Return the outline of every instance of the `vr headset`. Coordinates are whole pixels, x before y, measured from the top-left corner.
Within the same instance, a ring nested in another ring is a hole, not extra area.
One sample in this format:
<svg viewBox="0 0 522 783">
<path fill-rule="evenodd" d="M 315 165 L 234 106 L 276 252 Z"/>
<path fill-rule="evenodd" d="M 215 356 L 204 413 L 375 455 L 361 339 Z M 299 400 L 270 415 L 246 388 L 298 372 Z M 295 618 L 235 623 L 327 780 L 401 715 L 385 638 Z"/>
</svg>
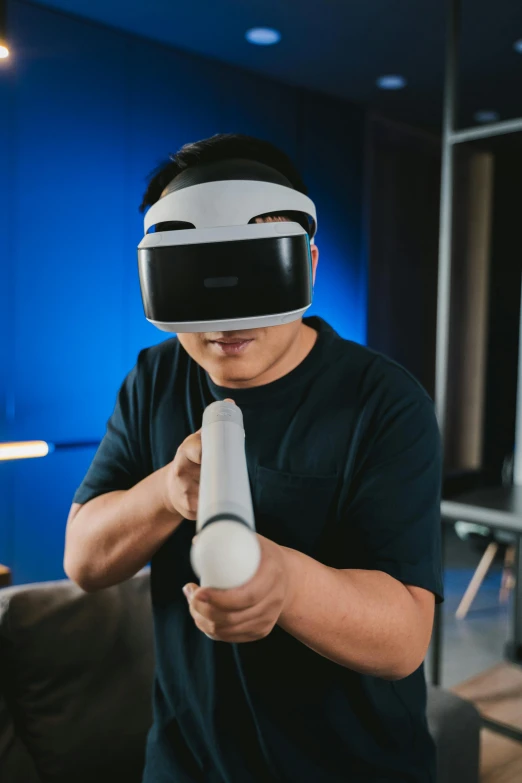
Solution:
<svg viewBox="0 0 522 783">
<path fill-rule="evenodd" d="M 247 160 L 227 160 L 186 169 L 169 184 L 158 201 L 150 207 L 144 219 L 145 235 L 138 247 L 139 278 L 145 314 L 148 320 L 161 330 L 169 332 L 203 332 L 241 330 L 283 324 L 299 319 L 312 303 L 313 284 L 310 246 L 317 229 L 316 207 L 309 198 L 296 190 L 282 174 L 266 165 Z M 256 218 L 279 214 L 290 216 L 291 222 L 255 223 Z"/>
</svg>

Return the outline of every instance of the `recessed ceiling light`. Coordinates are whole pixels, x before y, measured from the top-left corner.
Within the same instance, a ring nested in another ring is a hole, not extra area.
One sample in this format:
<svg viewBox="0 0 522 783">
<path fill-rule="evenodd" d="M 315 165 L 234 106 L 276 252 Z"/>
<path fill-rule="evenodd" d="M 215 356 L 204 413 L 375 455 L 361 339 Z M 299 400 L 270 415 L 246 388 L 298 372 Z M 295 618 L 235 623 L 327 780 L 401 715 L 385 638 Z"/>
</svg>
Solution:
<svg viewBox="0 0 522 783">
<path fill-rule="evenodd" d="M 9 49 L 4 45 L 0 45 L 0 59 L 4 59 L 9 57 Z"/>
<path fill-rule="evenodd" d="M 281 33 L 276 29 L 265 27 L 256 27 L 248 30 L 245 35 L 247 41 L 253 44 L 263 46 L 268 46 L 276 44 L 281 40 Z"/>
<path fill-rule="evenodd" d="M 403 76 L 397 75 L 385 75 L 378 78 L 376 83 L 379 88 L 385 90 L 398 90 L 404 88 L 407 84 L 406 80 Z"/>
<path fill-rule="evenodd" d="M 522 38 L 521 38 L 514 43 L 514 48 L 518 53 L 522 54 Z"/>
<path fill-rule="evenodd" d="M 487 123 L 494 122 L 499 120 L 499 116 L 498 112 L 490 110 L 483 110 L 481 111 L 477 111 L 474 116 L 475 121 L 481 123 Z"/>
</svg>

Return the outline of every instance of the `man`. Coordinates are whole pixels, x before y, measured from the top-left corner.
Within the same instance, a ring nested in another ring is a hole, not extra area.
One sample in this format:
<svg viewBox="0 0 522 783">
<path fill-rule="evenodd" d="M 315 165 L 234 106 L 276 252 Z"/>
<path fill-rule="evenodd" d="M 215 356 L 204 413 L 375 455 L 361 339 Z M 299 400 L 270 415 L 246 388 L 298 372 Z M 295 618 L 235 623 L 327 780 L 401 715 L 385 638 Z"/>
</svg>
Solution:
<svg viewBox="0 0 522 783">
<path fill-rule="evenodd" d="M 434 747 L 426 726 L 423 662 L 431 635 L 435 600 L 442 596 L 439 529 L 440 445 L 432 401 L 410 374 L 388 359 L 341 337 L 320 317 L 306 317 L 292 323 L 236 332 L 186 333 L 141 352 L 137 364 L 123 383 L 105 436 L 72 505 L 67 529 L 65 563 L 67 574 L 86 590 L 97 590 L 129 578 L 150 561 L 157 662 L 154 692 L 154 722 L 148 741 L 144 783 L 258 783 L 263 780 L 296 783 L 426 783 L 434 781 Z M 253 580 L 241 587 L 225 591 L 197 587 L 189 559 L 197 508 L 203 410 L 210 402 L 231 398 L 243 410 L 247 455 L 262 562 Z M 272 145 L 246 137 L 228 135 L 186 146 L 152 176 L 141 208 L 153 205 L 183 170 L 230 159 L 253 160 L 279 170 L 300 192 L 307 192 L 291 161 Z M 312 245 L 313 281 L 317 272 L 318 248 Z M 278 213 L 258 220 L 285 220 Z"/>
</svg>

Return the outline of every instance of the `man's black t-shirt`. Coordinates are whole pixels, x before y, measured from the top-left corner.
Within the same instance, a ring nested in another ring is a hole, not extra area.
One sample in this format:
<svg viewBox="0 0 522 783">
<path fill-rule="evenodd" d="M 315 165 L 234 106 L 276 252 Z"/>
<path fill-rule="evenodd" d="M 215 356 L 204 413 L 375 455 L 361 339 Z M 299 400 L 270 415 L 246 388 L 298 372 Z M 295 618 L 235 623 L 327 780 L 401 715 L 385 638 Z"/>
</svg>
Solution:
<svg viewBox="0 0 522 783">
<path fill-rule="evenodd" d="M 201 427 L 203 410 L 213 401 L 231 397 L 242 408 L 257 531 L 275 542 L 301 551 L 335 569 L 378 569 L 407 584 L 420 586 L 442 597 L 440 554 L 440 442 L 432 403 L 425 391 L 405 370 L 383 356 L 342 338 L 320 317 L 303 319 L 320 334 L 312 350 L 295 370 L 268 385 L 247 389 L 218 388 L 175 338 L 141 352 L 137 364 L 124 381 L 104 438 L 74 501 L 82 503 L 112 490 L 125 490 L 171 461 L 183 440 Z M 181 587 L 196 580 L 188 560 L 195 524 L 185 519 L 152 559 L 151 582 L 157 663 L 154 690 L 154 722 L 148 741 L 144 783 L 392 783 L 432 783 L 435 779 L 434 746 L 428 732 L 425 714 L 426 691 L 423 668 L 401 681 L 389 681 L 356 673 L 317 654 L 276 625 L 268 637 L 252 643 L 234 644 L 212 641 L 195 627 Z"/>
</svg>

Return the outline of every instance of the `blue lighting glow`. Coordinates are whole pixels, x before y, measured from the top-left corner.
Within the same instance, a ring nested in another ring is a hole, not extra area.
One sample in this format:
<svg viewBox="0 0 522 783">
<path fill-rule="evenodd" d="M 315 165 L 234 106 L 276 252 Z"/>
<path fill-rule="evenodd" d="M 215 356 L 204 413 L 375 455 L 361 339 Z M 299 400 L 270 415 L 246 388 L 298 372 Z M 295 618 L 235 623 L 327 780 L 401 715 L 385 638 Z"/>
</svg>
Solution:
<svg viewBox="0 0 522 783">
<path fill-rule="evenodd" d="M 514 47 L 515 51 L 521 54 L 522 54 L 522 38 L 521 38 L 514 43 Z"/>
<path fill-rule="evenodd" d="M 499 120 L 499 116 L 498 112 L 490 110 L 483 110 L 481 111 L 477 111 L 474 116 L 475 121 L 481 123 L 487 123 L 494 122 Z"/>
<path fill-rule="evenodd" d="M 263 46 L 269 46 L 278 43 L 281 39 L 281 34 L 279 31 L 272 28 L 264 27 L 256 27 L 248 30 L 245 35 L 247 41 L 253 44 Z"/>
<path fill-rule="evenodd" d="M 403 76 L 397 75 L 385 75 L 378 78 L 376 83 L 379 88 L 385 90 L 397 90 L 402 89 L 406 86 L 407 82 Z"/>
<path fill-rule="evenodd" d="M 9 178 L 0 176 L 0 235 L 16 252 L 13 267 L 0 263 L 0 401 L 0 442 L 43 440 L 50 456 L 0 461 L 0 561 L 12 568 L 14 584 L 63 579 L 64 527 L 74 493 L 87 472 L 122 383 L 142 349 L 171 338 L 145 320 L 136 261 L 136 245 L 143 235 L 143 224 L 137 208 L 143 196 L 145 176 L 167 151 L 224 130 L 247 133 L 271 141 L 300 162 L 321 218 L 318 242 L 324 261 L 319 266 L 312 309 L 346 339 L 366 342 L 367 300 L 366 238 L 363 231 L 362 154 L 364 116 L 360 108 L 234 69 L 216 68 L 212 61 L 178 53 L 167 56 L 163 46 L 51 11 L 34 2 L 17 9 L 16 36 L 39 55 L 36 79 L 31 67 L 20 68 L 15 78 L 23 100 L 10 101 L 11 81 L 2 77 L 10 60 L 0 59 L 0 172 L 10 171 Z M 281 23 L 282 47 L 248 50 L 242 25 L 235 38 L 253 61 L 281 56 L 290 34 Z M 327 143 L 343 177 L 317 161 L 316 151 Z M 143 119 L 143 91 L 160 113 L 153 129 Z M 118 207 L 107 222 L 107 202 L 99 194 L 107 190 Z M 86 238 L 96 224 L 98 244 L 104 245 L 102 254 Z M 303 100 L 310 114 L 296 137 Z M 61 241 L 57 246 L 53 216 L 59 209 Z M 31 226 L 21 232 L 16 229 L 25 214 L 31 214 Z M 245 23 L 275 24 L 275 17 L 260 17 Z M 120 144 L 127 127 L 132 127 L 132 144 Z M 123 48 L 133 54 L 122 62 Z M 10 59 L 18 59 L 14 41 Z"/>
</svg>

